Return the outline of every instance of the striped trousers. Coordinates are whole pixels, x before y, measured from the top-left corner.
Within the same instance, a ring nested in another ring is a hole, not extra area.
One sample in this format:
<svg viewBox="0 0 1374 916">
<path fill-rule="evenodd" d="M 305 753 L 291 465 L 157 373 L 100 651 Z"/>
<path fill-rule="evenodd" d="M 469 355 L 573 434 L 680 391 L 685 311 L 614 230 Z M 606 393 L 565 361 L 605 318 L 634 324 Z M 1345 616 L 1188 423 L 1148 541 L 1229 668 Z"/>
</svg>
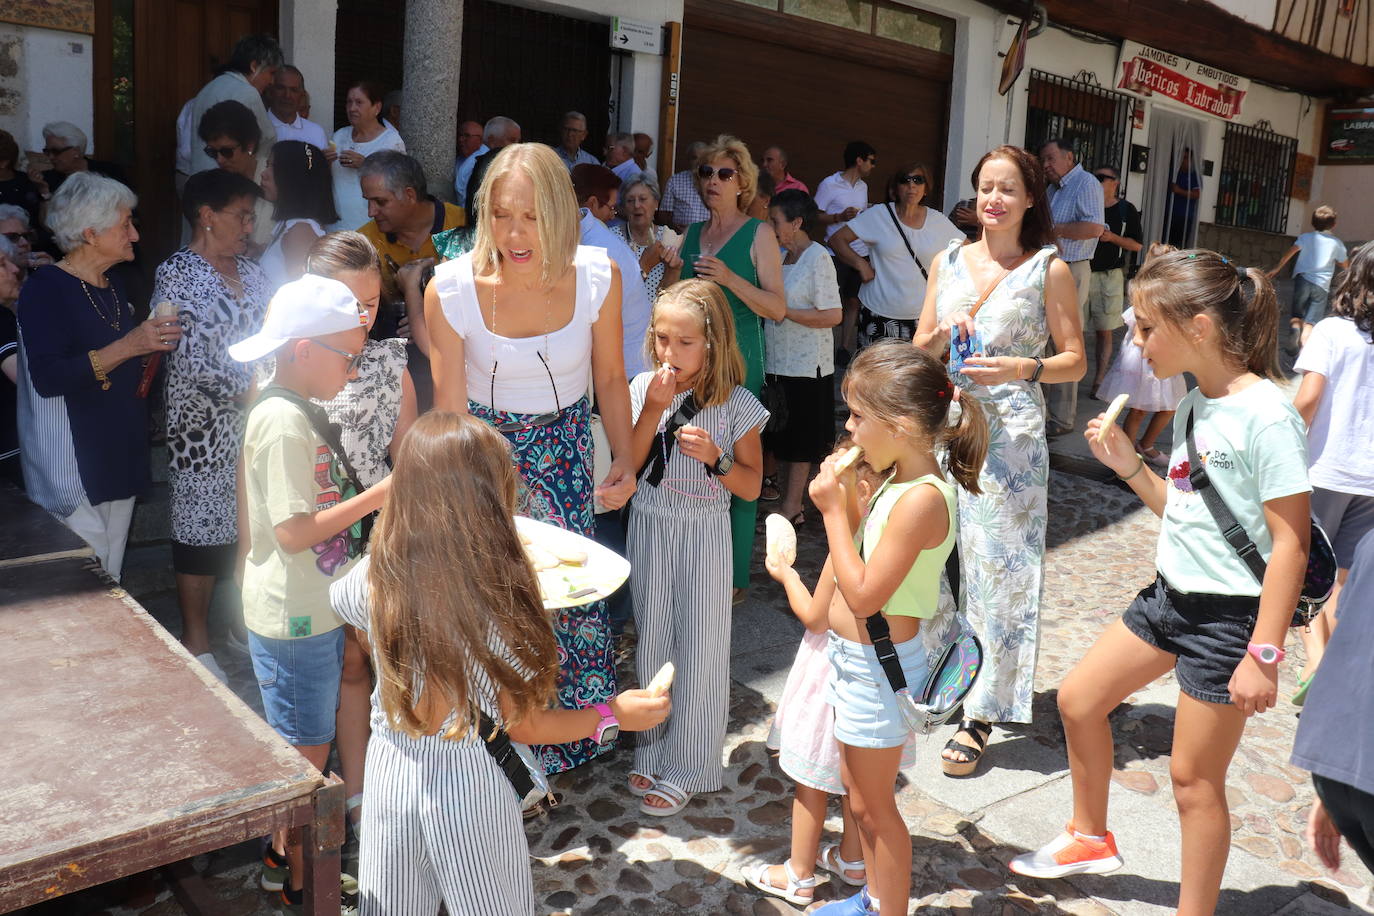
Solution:
<svg viewBox="0 0 1374 916">
<path fill-rule="evenodd" d="M 528 916 L 536 910 L 527 844 L 517 798 L 510 782 L 481 743 L 460 743 L 429 736 L 417 739 L 374 731 L 366 753 L 367 780 L 359 854 L 360 912 L 364 916 L 434 916 L 443 902 L 450 916 Z"/>
<path fill-rule="evenodd" d="M 665 723 L 636 736 L 634 771 L 659 778 L 691 793 L 720 790 L 724 771 L 722 758 L 729 706 L 729 682 L 732 562 L 730 514 L 720 511 L 703 512 L 698 506 L 686 506 L 669 509 L 632 507 L 627 549 L 632 565 L 631 586 L 638 637 L 636 668 L 640 684 L 647 684 L 665 662 L 672 661 L 677 671 L 671 693 L 673 711 Z"/>
</svg>

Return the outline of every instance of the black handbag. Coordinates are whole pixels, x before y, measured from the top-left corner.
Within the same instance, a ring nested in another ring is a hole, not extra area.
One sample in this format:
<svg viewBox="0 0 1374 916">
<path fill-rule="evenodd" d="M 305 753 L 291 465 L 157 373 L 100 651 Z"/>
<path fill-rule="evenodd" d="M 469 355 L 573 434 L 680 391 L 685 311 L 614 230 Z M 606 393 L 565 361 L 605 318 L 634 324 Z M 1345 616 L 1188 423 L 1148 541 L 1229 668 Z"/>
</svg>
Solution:
<svg viewBox="0 0 1374 916">
<path fill-rule="evenodd" d="M 765 380 L 760 392 L 759 399 L 762 404 L 769 412 L 769 417 L 762 431 L 766 434 L 776 434 L 787 426 L 788 421 L 789 407 L 784 389 L 775 376 L 765 376 Z"/>
<path fill-rule="evenodd" d="M 1226 505 L 1224 500 L 1211 484 L 1197 451 L 1194 436 L 1194 415 L 1191 407 L 1185 421 L 1190 484 L 1200 494 L 1217 524 L 1221 528 L 1223 537 L 1259 582 L 1263 583 L 1267 566 L 1258 548 Z M 1290 623 L 1290 627 L 1307 627 L 1330 597 L 1336 580 L 1337 562 L 1328 536 L 1316 521 L 1312 519 L 1307 569 L 1298 603 Z"/>
</svg>

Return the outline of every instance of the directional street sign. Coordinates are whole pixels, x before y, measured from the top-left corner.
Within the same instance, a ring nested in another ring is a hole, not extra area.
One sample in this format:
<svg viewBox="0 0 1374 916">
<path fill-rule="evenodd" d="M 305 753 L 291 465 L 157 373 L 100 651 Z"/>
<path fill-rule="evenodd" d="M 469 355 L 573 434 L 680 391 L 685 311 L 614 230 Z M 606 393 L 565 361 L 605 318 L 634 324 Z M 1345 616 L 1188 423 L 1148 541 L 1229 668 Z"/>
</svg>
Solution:
<svg viewBox="0 0 1374 916">
<path fill-rule="evenodd" d="M 628 51 L 646 53 L 658 55 L 662 53 L 661 27 L 652 23 L 615 17 L 612 20 L 612 27 L 610 43 L 612 48 Z"/>
</svg>

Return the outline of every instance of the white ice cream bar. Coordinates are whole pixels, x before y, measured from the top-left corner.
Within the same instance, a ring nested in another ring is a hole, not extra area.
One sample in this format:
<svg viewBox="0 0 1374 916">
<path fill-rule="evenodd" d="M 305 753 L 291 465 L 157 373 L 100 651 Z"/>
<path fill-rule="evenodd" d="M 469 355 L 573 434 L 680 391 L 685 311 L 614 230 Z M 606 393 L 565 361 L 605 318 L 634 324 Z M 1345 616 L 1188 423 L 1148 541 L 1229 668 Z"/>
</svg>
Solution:
<svg viewBox="0 0 1374 916">
<path fill-rule="evenodd" d="M 837 475 L 846 471 L 856 463 L 863 456 L 863 451 L 861 447 L 857 446 L 853 446 L 840 457 L 834 466 L 834 471 Z"/>
<path fill-rule="evenodd" d="M 1099 444 L 1103 444 L 1109 431 L 1115 424 L 1117 419 L 1129 400 L 1129 393 L 1121 393 L 1113 400 L 1105 412 L 1102 423 L 1097 433 L 1097 440 Z"/>
<path fill-rule="evenodd" d="M 663 665 L 650 682 L 646 689 L 652 697 L 661 697 L 668 692 L 672 684 L 675 674 L 675 667 L 670 660 Z"/>
<path fill-rule="evenodd" d="M 784 566 L 790 566 L 796 563 L 797 538 L 795 530 L 789 521 L 781 515 L 774 513 L 765 518 L 766 550 L 769 559 Z"/>
</svg>

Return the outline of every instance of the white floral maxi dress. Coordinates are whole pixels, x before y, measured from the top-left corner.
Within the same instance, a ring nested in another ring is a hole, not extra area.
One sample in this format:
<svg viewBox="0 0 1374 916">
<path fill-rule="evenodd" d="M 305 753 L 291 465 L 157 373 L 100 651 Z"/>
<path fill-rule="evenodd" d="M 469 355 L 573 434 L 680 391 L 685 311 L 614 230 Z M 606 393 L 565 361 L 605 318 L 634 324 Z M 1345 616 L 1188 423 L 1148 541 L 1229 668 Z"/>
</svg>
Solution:
<svg viewBox="0 0 1374 916">
<path fill-rule="evenodd" d="M 1019 380 L 991 386 L 978 385 L 957 372 L 953 376 L 963 393 L 977 398 L 987 416 L 990 437 L 987 459 L 979 480 L 982 496 L 958 491 L 963 613 L 968 625 L 982 643 L 986 659 L 980 675 L 964 704 L 964 716 L 986 722 L 1030 722 L 1038 644 L 1039 606 L 1042 591 L 1047 502 L 1048 454 L 1045 436 L 1045 405 L 1039 385 Z M 988 356 L 1029 357 L 1042 356 L 1049 336 L 1044 303 L 1045 277 L 1055 248 L 1045 247 L 1010 273 L 984 303 L 974 319 Z M 965 264 L 961 242 L 953 242 L 942 256 L 938 277 L 937 318 L 969 309 L 981 293 Z"/>
</svg>

